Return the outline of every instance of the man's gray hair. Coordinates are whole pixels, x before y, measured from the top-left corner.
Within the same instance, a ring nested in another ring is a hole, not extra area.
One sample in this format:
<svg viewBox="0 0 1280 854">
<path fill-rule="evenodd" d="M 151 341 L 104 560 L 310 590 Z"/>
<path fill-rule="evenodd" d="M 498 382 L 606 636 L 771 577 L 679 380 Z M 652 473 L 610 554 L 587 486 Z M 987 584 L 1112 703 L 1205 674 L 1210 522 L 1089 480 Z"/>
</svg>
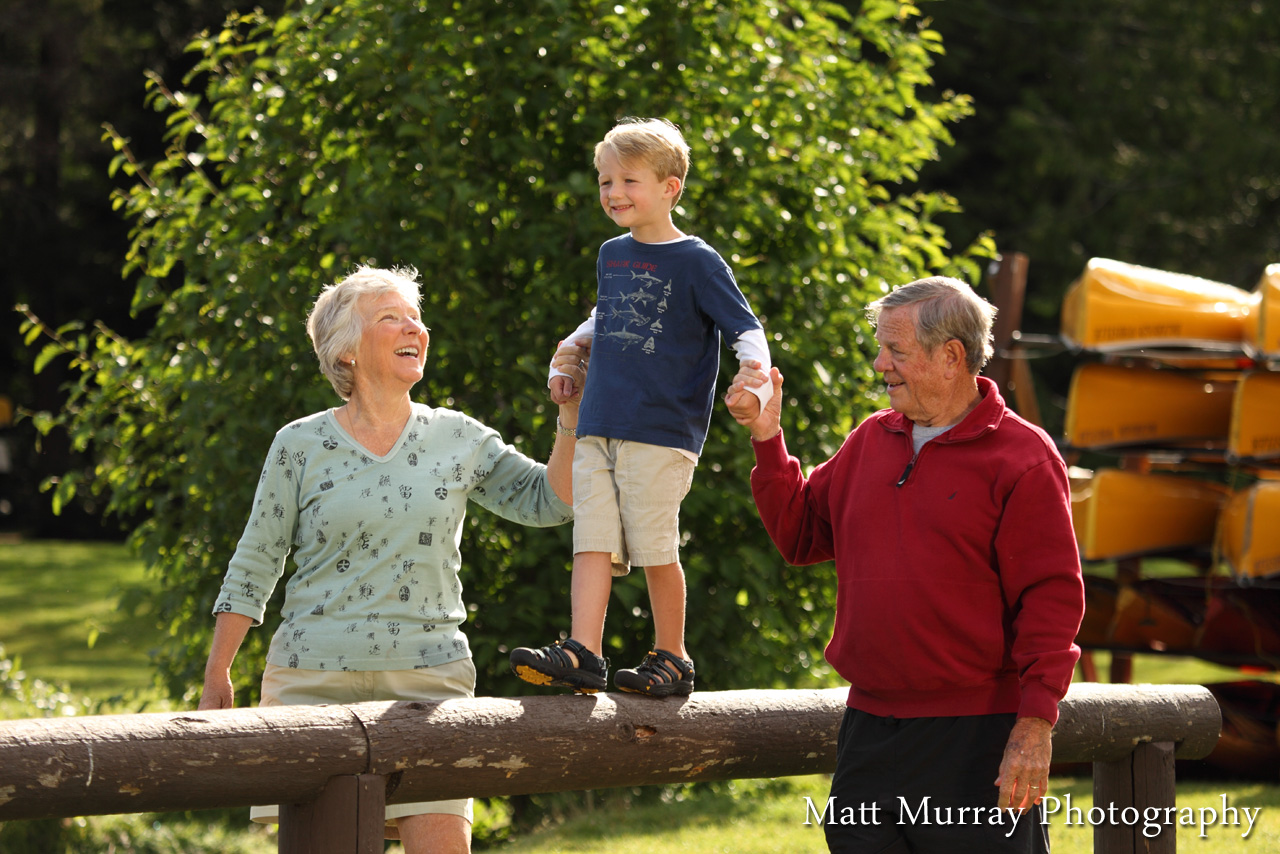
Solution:
<svg viewBox="0 0 1280 854">
<path fill-rule="evenodd" d="M 349 400 L 354 390 L 354 370 L 350 363 L 351 355 L 357 350 L 366 322 L 358 307 L 359 300 L 368 294 L 377 297 L 390 292 L 398 292 L 415 307 L 420 307 L 420 290 L 417 271 L 410 267 L 379 269 L 361 265 L 344 279 L 323 289 L 307 319 L 307 329 L 322 371 L 342 400 Z"/>
<path fill-rule="evenodd" d="M 947 277 L 929 277 L 898 287 L 885 296 L 869 304 L 865 313 L 873 325 L 878 325 L 880 314 L 885 309 L 919 304 L 916 320 L 916 337 L 928 354 L 949 340 L 956 339 L 964 346 L 969 373 L 976 376 L 994 353 L 993 342 L 993 324 L 997 309 L 974 292 L 970 286 L 959 280 Z"/>
</svg>

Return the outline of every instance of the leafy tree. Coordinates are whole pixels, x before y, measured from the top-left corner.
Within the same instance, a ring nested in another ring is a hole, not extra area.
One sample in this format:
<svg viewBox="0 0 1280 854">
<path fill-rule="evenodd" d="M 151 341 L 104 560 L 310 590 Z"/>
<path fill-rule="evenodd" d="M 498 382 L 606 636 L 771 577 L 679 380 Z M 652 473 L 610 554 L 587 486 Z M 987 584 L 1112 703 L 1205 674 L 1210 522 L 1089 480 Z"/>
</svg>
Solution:
<svg viewBox="0 0 1280 854">
<path fill-rule="evenodd" d="M 833 452 L 847 428 L 874 405 L 863 305 L 890 287 L 934 271 L 977 277 L 977 259 L 992 250 L 983 238 L 954 257 L 936 218 L 955 207 L 949 196 L 910 189 L 969 106 L 964 96 L 920 97 L 940 43 L 910 3 L 867 0 L 857 15 L 811 1 L 616 3 L 593 0 L 474 0 L 409 4 L 350 1 L 293 5 L 277 18 L 243 14 L 193 43 L 197 70 L 178 88 L 152 76 L 147 97 L 168 126 L 165 156 L 143 163 L 117 135 L 114 168 L 133 182 L 114 198 L 133 226 L 125 274 L 136 281 L 135 309 L 156 317 L 147 334 L 131 339 L 102 328 L 50 330 L 31 318 L 28 342 L 51 333 L 41 363 L 68 352 L 79 376 L 66 411 L 39 419 L 45 429 L 60 423 L 98 459 L 92 472 L 69 473 L 56 488 L 60 501 L 81 489 L 103 497 L 113 512 L 142 520 L 131 536 L 152 569 L 156 604 L 172 640 L 160 664 L 174 696 L 199 683 L 212 623 L 209 611 L 245 517 L 270 435 L 288 420 L 337 402 L 314 366 L 302 319 L 319 289 L 358 263 L 415 265 L 424 274 L 424 315 L 434 339 L 421 399 L 474 414 L 535 457 L 549 452 L 554 414 L 544 392 L 547 356 L 593 304 L 595 249 L 616 232 L 597 207 L 591 148 L 619 116 L 656 114 L 680 123 L 693 149 L 693 168 L 677 222 L 721 250 L 771 335 L 776 360 L 788 378 L 790 446 L 813 463 Z M 827 678 L 819 652 L 830 631 L 835 584 L 829 567 L 794 569 L 778 559 L 756 518 L 747 482 L 752 455 L 744 432 L 720 409 L 682 516 L 689 591 L 689 643 L 708 689 L 802 683 Z M 507 644 L 541 642 L 567 624 L 570 531 L 521 529 L 478 512 L 468 517 L 463 575 L 481 692 L 508 693 L 524 687 L 505 673 Z M 641 580 L 618 582 L 605 642 L 614 658 L 637 661 L 652 637 Z M 270 626 L 249 636 L 237 677 L 251 698 Z"/>
</svg>

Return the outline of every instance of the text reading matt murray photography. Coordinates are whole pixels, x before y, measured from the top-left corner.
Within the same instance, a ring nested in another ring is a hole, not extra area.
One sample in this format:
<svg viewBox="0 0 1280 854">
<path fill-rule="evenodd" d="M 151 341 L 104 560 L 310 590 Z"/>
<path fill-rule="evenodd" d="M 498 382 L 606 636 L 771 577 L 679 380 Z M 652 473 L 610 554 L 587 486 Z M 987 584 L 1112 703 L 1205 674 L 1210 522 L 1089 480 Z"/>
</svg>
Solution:
<svg viewBox="0 0 1280 854">
<path fill-rule="evenodd" d="M 1263 808 L 1231 807 L 1227 794 L 1221 795 L 1221 807 L 1120 807 L 1114 804 L 1092 806 L 1088 808 L 1073 806 L 1071 794 L 1058 798 L 1050 795 L 1043 798 L 1041 822 L 1046 825 L 1057 822 L 1069 827 L 1084 825 L 1141 826 L 1144 836 L 1155 837 L 1167 826 L 1199 827 L 1200 838 L 1206 838 L 1211 827 L 1241 828 L 1241 838 L 1248 838 Z M 1026 819 L 1029 814 L 996 807 L 952 806 L 936 806 L 927 796 L 913 804 L 904 797 L 897 798 L 897 819 L 878 802 L 859 802 L 852 805 L 838 804 L 836 797 L 829 797 L 821 811 L 807 795 L 804 824 L 878 825 L 890 820 L 901 825 L 965 826 L 971 825 L 1008 826 L 1007 837 L 1014 833 L 1019 822 Z"/>
</svg>

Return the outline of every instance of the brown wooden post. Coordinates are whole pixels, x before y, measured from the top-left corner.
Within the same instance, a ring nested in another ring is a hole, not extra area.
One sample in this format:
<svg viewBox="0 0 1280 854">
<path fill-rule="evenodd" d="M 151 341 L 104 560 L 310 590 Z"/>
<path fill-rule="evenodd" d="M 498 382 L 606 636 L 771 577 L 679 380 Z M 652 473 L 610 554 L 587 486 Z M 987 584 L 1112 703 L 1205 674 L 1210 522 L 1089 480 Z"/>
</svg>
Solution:
<svg viewBox="0 0 1280 854">
<path fill-rule="evenodd" d="M 1133 653 L 1126 651 L 1113 650 L 1109 668 L 1109 681 L 1118 684 L 1124 684 L 1132 682 L 1133 667 Z M 1141 558 L 1125 558 L 1116 561 L 1116 580 L 1121 588 L 1133 584 L 1141 578 Z"/>
<path fill-rule="evenodd" d="M 1168 742 L 1140 744 L 1135 750 L 1133 757 L 1134 803 L 1140 814 L 1145 815 L 1148 808 L 1159 808 L 1162 820 L 1177 814 L 1165 811 L 1176 806 L 1176 779 L 1175 746 Z M 1142 828 L 1135 827 L 1135 847 L 1150 854 L 1173 854 L 1176 850 L 1176 823 L 1162 823 L 1157 834 L 1147 837 L 1145 823 Z"/>
<path fill-rule="evenodd" d="M 1009 252 L 1001 255 L 991 282 L 993 304 L 998 310 L 993 329 L 993 338 L 996 354 L 989 362 L 985 374 L 997 384 L 1003 397 L 1027 420 L 1038 425 L 1042 423 L 1029 366 L 1025 359 L 1005 356 L 1016 348 L 1016 339 L 1022 318 L 1029 261 L 1025 253 Z"/>
<path fill-rule="evenodd" d="M 1105 820 L 1094 823 L 1094 854 L 1176 854 L 1176 822 L 1164 823 L 1164 817 L 1176 817 L 1176 813 L 1165 811 L 1175 806 L 1175 748 L 1171 742 L 1138 744 L 1131 755 L 1117 760 L 1094 762 L 1094 808 L 1108 811 Z M 1159 809 L 1159 832 L 1152 836 L 1146 835 L 1147 822 L 1146 811 L 1149 807 Z"/>
<path fill-rule="evenodd" d="M 1133 675 L 1133 655 L 1129 652 L 1113 651 L 1110 666 L 1110 682 L 1115 683 L 1131 683 Z M 1142 558 L 1138 557 L 1117 559 L 1116 566 L 1116 580 L 1120 588 L 1133 585 L 1140 580 L 1142 573 Z M 1120 469 L 1148 474 L 1151 469 L 1150 460 L 1138 454 L 1126 454 L 1121 458 Z"/>
<path fill-rule="evenodd" d="M 386 778 L 380 775 L 363 774 L 337 776 L 330 779 L 317 799 L 308 803 L 281 805 L 278 850 L 281 854 L 382 854 L 384 837 Z"/>
</svg>

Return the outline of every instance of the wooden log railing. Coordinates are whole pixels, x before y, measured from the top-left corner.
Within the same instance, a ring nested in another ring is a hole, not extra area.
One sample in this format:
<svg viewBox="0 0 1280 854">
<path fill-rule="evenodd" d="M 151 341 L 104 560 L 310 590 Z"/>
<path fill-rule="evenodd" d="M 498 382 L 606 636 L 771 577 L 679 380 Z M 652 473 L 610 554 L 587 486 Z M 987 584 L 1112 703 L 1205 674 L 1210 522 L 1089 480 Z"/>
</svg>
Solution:
<svg viewBox="0 0 1280 854">
<path fill-rule="evenodd" d="M 0 820 L 200 809 L 282 803 L 279 847 L 282 852 L 381 852 L 382 812 L 385 803 L 831 772 L 845 689 L 706 692 L 664 701 L 624 694 L 370 703 L 342 706 L 306 706 L 25 720 L 0 722 Z M 1220 729 L 1220 711 L 1211 693 L 1199 686 L 1141 686 L 1075 684 L 1062 703 L 1053 738 L 1055 761 L 1094 763 L 1095 796 L 1126 807 L 1174 807 L 1173 758 L 1200 758 L 1212 751 Z M 1097 827 L 1094 845 L 1099 852 L 1173 852 L 1174 827 L 1152 839 L 1141 836 L 1141 827 Z"/>
</svg>

